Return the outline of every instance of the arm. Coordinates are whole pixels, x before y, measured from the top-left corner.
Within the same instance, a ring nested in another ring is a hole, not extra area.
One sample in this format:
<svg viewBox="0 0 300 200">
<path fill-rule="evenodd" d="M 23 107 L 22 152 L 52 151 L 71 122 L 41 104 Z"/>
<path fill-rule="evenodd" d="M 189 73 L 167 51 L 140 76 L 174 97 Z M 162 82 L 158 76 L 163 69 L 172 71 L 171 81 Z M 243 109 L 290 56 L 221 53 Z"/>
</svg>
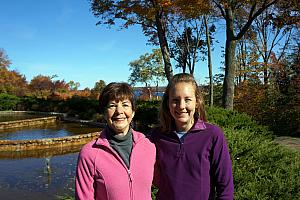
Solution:
<svg viewBox="0 0 300 200">
<path fill-rule="evenodd" d="M 78 159 L 76 172 L 75 189 L 75 196 L 76 200 L 90 200 L 94 199 L 94 165 L 92 161 L 86 152 L 82 150 L 79 155 Z"/>
<path fill-rule="evenodd" d="M 159 187 L 160 171 L 158 155 L 156 143 L 157 139 L 157 134 L 158 128 L 155 128 L 151 130 L 147 137 L 150 141 L 150 142 L 154 144 L 156 149 L 156 160 L 154 166 L 154 173 L 153 180 L 152 184 L 156 187 L 158 188 Z"/>
<path fill-rule="evenodd" d="M 220 130 L 219 130 L 217 135 L 213 144 L 213 151 L 212 166 L 214 179 L 213 179 L 216 187 L 217 195 L 216 194 L 218 200 L 231 200 L 233 199 L 233 195 L 234 189 L 233 183 L 232 164 L 227 144 L 226 140 L 222 131 Z"/>
<path fill-rule="evenodd" d="M 160 171 L 158 162 L 157 159 L 154 166 L 154 170 L 153 185 L 156 186 L 158 189 L 159 185 Z"/>
</svg>

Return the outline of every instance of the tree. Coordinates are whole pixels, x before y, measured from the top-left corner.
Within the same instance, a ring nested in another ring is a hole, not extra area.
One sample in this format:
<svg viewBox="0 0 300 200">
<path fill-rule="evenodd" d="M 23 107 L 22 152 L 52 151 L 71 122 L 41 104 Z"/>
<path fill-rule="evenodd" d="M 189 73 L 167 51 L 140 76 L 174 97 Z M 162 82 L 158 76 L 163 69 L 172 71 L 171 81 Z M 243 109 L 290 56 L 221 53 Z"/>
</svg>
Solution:
<svg viewBox="0 0 300 200">
<path fill-rule="evenodd" d="M 275 50 L 276 47 L 282 47 L 280 48 L 276 48 L 280 50 L 278 57 L 279 61 L 282 58 L 288 46 L 293 30 L 291 26 L 286 26 L 278 21 L 278 20 L 274 13 L 274 8 L 269 8 L 264 11 L 260 16 L 255 19 L 255 24 L 254 22 L 253 27 L 257 35 L 257 37 L 252 41 L 256 50 L 262 58 L 263 62 L 262 63 L 263 79 L 265 87 L 268 85 L 270 76 L 272 71 L 272 67 L 270 65 L 270 58 L 272 54 L 276 53 Z"/>
<path fill-rule="evenodd" d="M 188 68 L 190 74 L 194 74 L 195 66 L 198 61 L 199 61 L 198 52 L 202 49 L 204 48 L 205 43 L 201 36 L 203 32 L 203 27 L 199 24 L 198 20 L 194 20 L 194 23 L 190 22 L 188 26 L 186 22 L 183 31 L 181 35 L 177 29 L 178 34 L 177 38 L 171 40 L 173 44 L 171 48 L 171 56 L 176 62 L 177 60 L 177 67 L 182 68 L 182 72 L 185 74 Z M 176 27 L 175 30 L 173 31 L 176 31 Z"/>
<path fill-rule="evenodd" d="M 131 73 L 128 80 L 130 84 L 134 85 L 137 83 L 144 83 L 146 87 L 150 86 L 151 82 L 155 81 L 155 83 L 166 80 L 165 79 L 165 73 L 164 75 L 162 56 L 160 49 L 154 49 L 153 48 L 152 53 L 147 53 L 143 55 L 140 56 L 139 59 L 133 61 L 129 63 Z"/>
<path fill-rule="evenodd" d="M 40 75 L 38 75 L 34 77 L 33 78 L 30 82 L 29 87 L 30 88 L 32 93 L 39 98 L 43 98 L 47 99 L 47 97 L 51 95 L 54 90 L 54 84 L 52 80 L 52 77 L 48 76 Z"/>
<path fill-rule="evenodd" d="M 134 85 L 137 83 L 144 83 L 146 87 L 150 87 L 151 82 L 155 82 L 156 84 L 156 90 L 158 90 L 158 84 L 159 82 L 163 82 L 165 79 L 165 74 L 163 66 L 162 55 L 160 49 L 154 49 L 153 48 L 152 53 L 147 53 L 143 55 L 140 56 L 139 59 L 133 61 L 129 63 L 131 73 L 128 80 L 130 84 Z"/>
<path fill-rule="evenodd" d="M 21 96 L 25 94 L 27 90 L 27 82 L 25 76 L 20 74 L 20 73 L 15 70 L 9 71 L 9 66 L 11 63 L 8 57 L 3 49 L 0 49 L 0 93 L 6 93 Z"/>
<path fill-rule="evenodd" d="M 1 48 L 0 49 L 0 68 L 6 68 L 6 70 L 11 63 L 7 55 L 6 54 L 5 50 Z"/>
<path fill-rule="evenodd" d="M 230 0 L 212 0 L 212 1 L 220 13 L 221 18 L 225 19 L 226 25 L 226 34 L 225 57 L 225 74 L 223 86 L 223 107 L 229 109 L 233 109 L 234 89 L 235 86 L 234 83 L 236 67 L 235 64 L 235 60 L 236 42 L 243 37 L 253 22 L 260 14 L 271 6 L 278 2 L 278 0 L 255 0 L 251 1 L 245 0 L 234 1 Z M 239 14 L 241 15 L 243 12 L 244 16 L 243 14 L 244 23 L 239 25 L 239 30 L 237 30 L 235 25 L 236 21 L 236 15 Z"/>
<path fill-rule="evenodd" d="M 68 92 L 70 87 L 69 87 L 68 83 L 67 83 L 63 80 L 55 80 L 57 81 L 53 81 L 53 85 L 54 89 L 53 89 L 54 91 L 52 92 L 66 93 Z"/>
<path fill-rule="evenodd" d="M 93 89 L 91 89 L 91 96 L 94 98 L 98 98 L 100 94 L 106 85 L 105 81 L 104 80 L 100 80 L 96 82 Z"/>
<path fill-rule="evenodd" d="M 174 31 L 169 29 L 177 22 L 183 22 L 187 19 L 194 19 L 200 16 L 201 13 L 205 13 L 209 10 L 211 5 L 205 0 L 190 1 L 180 0 L 171 1 L 169 0 L 131 1 L 127 0 L 121 1 L 92 0 L 91 6 L 93 14 L 100 19 L 97 24 L 104 24 L 109 26 L 116 25 L 123 28 L 127 28 L 132 25 L 140 25 L 142 28 L 145 36 L 149 37 L 148 41 L 152 44 L 161 46 L 160 47 L 164 63 L 164 70 L 168 81 L 172 78 L 173 72 L 170 57 L 170 50 L 169 45 L 170 41 L 174 36 L 170 37 Z M 182 25 L 174 28 L 181 32 L 182 32 Z M 194 71 L 192 67 L 190 71 Z M 197 58 L 193 57 L 194 61 Z M 197 55 L 196 52 L 193 56 Z"/>
<path fill-rule="evenodd" d="M 204 15 L 203 20 L 205 27 L 206 42 L 207 48 L 207 58 L 208 62 L 209 80 L 209 106 L 212 107 L 213 105 L 213 94 L 214 96 L 213 89 L 213 77 L 212 68 L 211 51 L 211 36 L 208 25 L 208 21 L 206 15 Z"/>
<path fill-rule="evenodd" d="M 115 25 L 116 21 L 123 28 L 127 28 L 132 25 L 140 25 L 142 28 L 145 35 L 149 37 L 149 42 L 153 44 L 159 44 L 164 62 L 164 68 L 167 79 L 170 80 L 173 75 L 172 65 L 171 65 L 169 48 L 167 39 L 166 34 L 167 31 L 166 26 L 167 21 L 166 18 L 167 13 L 166 12 L 169 5 L 168 1 L 157 1 L 159 0 L 143 1 L 142 0 L 136 1 L 125 0 L 119 1 L 95 0 L 91 0 L 91 8 L 94 16 L 100 18 L 100 19 L 96 25 L 103 24 L 110 26 Z"/>
<path fill-rule="evenodd" d="M 99 93 L 103 92 L 102 91 L 106 85 L 105 81 L 101 80 L 97 81 L 99 82 L 96 82 L 94 87 L 93 90 L 97 91 Z"/>
<path fill-rule="evenodd" d="M 80 83 L 79 82 L 75 82 L 72 80 L 67 83 L 69 86 L 70 90 L 78 90 L 78 88 L 80 85 Z"/>
</svg>

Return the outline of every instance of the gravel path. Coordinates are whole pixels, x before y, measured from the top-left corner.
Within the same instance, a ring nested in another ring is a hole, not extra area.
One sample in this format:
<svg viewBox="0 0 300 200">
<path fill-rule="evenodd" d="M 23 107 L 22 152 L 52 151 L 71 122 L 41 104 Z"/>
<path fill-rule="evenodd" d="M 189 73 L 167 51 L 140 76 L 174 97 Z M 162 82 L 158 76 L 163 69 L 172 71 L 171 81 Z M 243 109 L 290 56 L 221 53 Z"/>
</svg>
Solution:
<svg viewBox="0 0 300 200">
<path fill-rule="evenodd" d="M 279 136 L 281 137 L 277 137 L 275 140 L 275 142 L 279 142 L 277 143 L 285 145 L 294 149 L 296 149 L 300 151 L 300 138 L 291 137 L 287 136 Z"/>
</svg>

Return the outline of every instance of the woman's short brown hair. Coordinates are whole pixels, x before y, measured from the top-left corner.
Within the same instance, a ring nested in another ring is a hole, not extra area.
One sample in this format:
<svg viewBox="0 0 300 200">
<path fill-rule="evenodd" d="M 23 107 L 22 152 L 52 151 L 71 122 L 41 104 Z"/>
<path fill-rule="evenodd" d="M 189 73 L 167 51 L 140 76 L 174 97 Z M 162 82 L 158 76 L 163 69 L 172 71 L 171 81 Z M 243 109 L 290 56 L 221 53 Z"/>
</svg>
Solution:
<svg viewBox="0 0 300 200">
<path fill-rule="evenodd" d="M 127 83 L 122 83 L 124 82 L 119 83 L 115 82 L 111 82 L 113 83 L 108 84 L 102 91 L 99 97 L 99 109 L 100 113 L 104 113 L 104 112 L 106 109 L 109 101 L 113 101 L 111 100 L 117 101 L 121 101 L 127 99 L 131 102 L 132 106 L 132 110 L 135 111 L 135 96 L 133 92 L 132 87 Z"/>
<path fill-rule="evenodd" d="M 170 112 L 169 105 L 168 106 L 169 98 L 169 93 L 171 88 L 175 86 L 175 84 L 182 82 L 187 83 L 191 83 L 194 88 L 195 92 L 196 102 L 196 107 L 194 117 L 196 119 L 200 119 L 204 121 L 206 121 L 206 116 L 204 106 L 204 100 L 200 90 L 193 76 L 193 75 L 186 73 L 181 73 L 174 75 L 171 80 L 167 86 L 164 94 L 163 97 L 160 109 L 159 118 L 160 116 L 160 126 L 163 132 L 164 131 L 170 131 L 174 125 L 174 120 Z"/>
</svg>

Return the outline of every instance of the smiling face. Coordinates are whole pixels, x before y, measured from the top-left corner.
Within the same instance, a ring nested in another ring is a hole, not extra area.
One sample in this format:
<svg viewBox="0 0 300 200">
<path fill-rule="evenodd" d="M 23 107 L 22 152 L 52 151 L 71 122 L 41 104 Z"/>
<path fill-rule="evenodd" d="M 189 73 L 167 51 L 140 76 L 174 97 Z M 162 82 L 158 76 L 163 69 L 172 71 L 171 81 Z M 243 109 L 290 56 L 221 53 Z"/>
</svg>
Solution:
<svg viewBox="0 0 300 200">
<path fill-rule="evenodd" d="M 132 105 L 130 100 L 126 99 L 124 100 L 116 101 L 111 99 L 108 103 L 105 113 L 105 118 L 108 125 L 115 133 L 116 134 L 126 135 L 130 127 L 130 124 L 135 113 L 132 108 Z"/>
<path fill-rule="evenodd" d="M 169 101 L 168 103 L 170 112 L 175 121 L 176 126 L 176 130 L 182 132 L 186 132 L 193 126 L 194 122 L 194 117 L 196 106 L 196 101 L 195 90 L 192 84 L 191 83 L 183 82 L 179 82 L 174 85 L 174 86 L 170 88 L 169 95 Z"/>
</svg>

